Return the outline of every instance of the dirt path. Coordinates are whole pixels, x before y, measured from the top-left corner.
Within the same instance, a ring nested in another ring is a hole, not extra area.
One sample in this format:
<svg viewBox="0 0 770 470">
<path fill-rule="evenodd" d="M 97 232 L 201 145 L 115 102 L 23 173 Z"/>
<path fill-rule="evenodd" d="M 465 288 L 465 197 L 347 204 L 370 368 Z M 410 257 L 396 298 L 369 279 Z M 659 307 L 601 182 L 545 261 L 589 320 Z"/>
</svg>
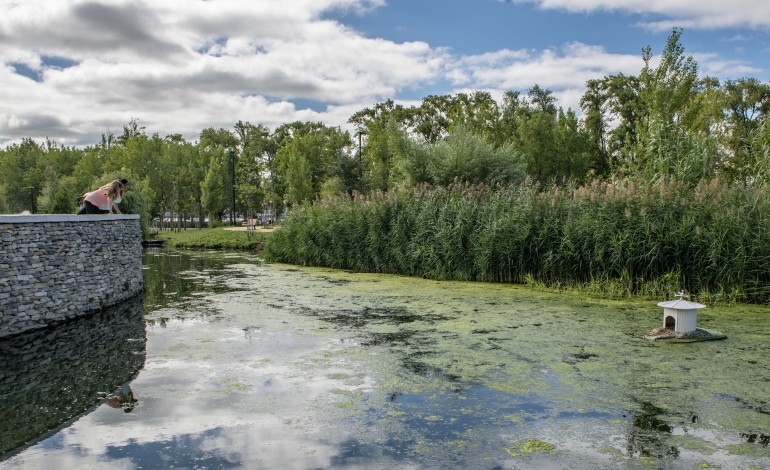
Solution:
<svg viewBox="0 0 770 470">
<path fill-rule="evenodd" d="M 275 229 L 274 228 L 256 227 L 254 229 L 255 234 L 256 233 L 269 233 L 274 231 Z M 236 227 L 225 227 L 224 230 L 235 231 L 247 231 L 247 227 L 243 226 L 238 226 Z"/>
</svg>

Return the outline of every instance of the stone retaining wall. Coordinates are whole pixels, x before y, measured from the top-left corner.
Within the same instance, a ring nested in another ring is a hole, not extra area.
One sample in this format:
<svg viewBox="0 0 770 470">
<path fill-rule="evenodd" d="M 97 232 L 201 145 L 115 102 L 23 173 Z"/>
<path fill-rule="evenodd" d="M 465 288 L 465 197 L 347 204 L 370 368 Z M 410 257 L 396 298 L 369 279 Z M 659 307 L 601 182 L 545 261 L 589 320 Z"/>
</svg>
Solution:
<svg viewBox="0 0 770 470">
<path fill-rule="evenodd" d="M 103 216 L 49 215 L 45 216 L 0 216 L 0 337 L 8 336 L 80 316 L 116 304 L 141 292 L 143 288 L 141 258 L 141 233 L 138 215 L 107 215 Z"/>
</svg>

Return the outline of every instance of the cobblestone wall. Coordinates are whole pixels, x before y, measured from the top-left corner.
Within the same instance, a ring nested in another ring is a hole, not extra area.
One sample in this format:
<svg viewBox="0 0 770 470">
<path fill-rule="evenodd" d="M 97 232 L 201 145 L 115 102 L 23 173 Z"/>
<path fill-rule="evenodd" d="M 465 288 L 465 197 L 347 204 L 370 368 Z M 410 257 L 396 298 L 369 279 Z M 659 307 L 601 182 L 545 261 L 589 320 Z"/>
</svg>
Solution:
<svg viewBox="0 0 770 470">
<path fill-rule="evenodd" d="M 56 216 L 0 216 L 0 337 L 9 336 L 86 314 L 118 303 L 141 292 L 143 288 L 141 260 L 141 233 L 138 215 L 108 216 Z"/>
</svg>

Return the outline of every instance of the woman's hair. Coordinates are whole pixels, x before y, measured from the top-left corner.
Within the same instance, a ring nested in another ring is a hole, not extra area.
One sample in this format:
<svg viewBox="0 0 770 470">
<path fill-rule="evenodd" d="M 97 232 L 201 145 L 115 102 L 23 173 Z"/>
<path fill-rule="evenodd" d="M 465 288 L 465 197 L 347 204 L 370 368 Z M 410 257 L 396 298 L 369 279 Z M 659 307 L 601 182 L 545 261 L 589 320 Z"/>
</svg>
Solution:
<svg viewBox="0 0 770 470">
<path fill-rule="evenodd" d="M 102 186 L 100 189 L 105 191 L 108 197 L 114 200 L 120 198 L 125 194 L 125 190 L 128 183 L 128 181 L 124 179 L 120 180 L 115 180 Z"/>
</svg>

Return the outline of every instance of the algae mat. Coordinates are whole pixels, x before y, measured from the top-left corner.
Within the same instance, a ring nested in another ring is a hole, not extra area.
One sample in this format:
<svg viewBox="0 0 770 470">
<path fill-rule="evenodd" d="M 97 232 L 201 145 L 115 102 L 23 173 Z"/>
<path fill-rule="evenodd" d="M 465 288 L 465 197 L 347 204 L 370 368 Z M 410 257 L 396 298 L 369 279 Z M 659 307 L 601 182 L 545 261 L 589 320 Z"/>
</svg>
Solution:
<svg viewBox="0 0 770 470">
<path fill-rule="evenodd" d="M 728 340 L 687 344 L 651 343 L 642 336 L 661 321 L 655 302 L 610 302 L 544 293 L 516 286 L 447 282 L 260 263 L 258 259 L 218 254 L 151 252 L 146 255 L 146 363 L 129 385 L 138 401 L 127 411 L 104 404 L 47 438 L 0 462 L 1 467 L 176 468 L 759 468 L 770 468 L 770 328 L 768 307 L 710 306 L 699 314 L 699 324 L 726 333 Z"/>
</svg>

